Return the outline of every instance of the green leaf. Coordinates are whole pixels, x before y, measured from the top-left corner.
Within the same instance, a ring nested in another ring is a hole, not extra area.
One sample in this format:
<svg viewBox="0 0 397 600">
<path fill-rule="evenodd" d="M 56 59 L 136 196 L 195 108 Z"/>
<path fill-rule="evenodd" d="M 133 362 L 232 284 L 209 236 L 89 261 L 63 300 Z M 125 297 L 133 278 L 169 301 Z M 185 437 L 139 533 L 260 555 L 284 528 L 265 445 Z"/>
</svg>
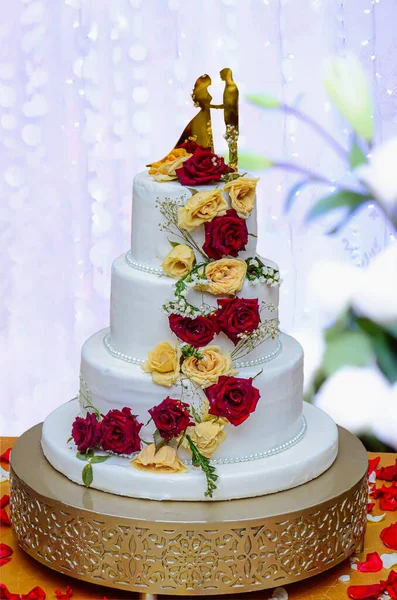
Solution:
<svg viewBox="0 0 397 600">
<path fill-rule="evenodd" d="M 67 443 L 68 443 L 73 440 L 73 436 L 70 436 L 67 441 Z"/>
<path fill-rule="evenodd" d="M 349 190 L 341 190 L 319 200 L 310 210 L 306 217 L 306 222 L 321 217 L 329 212 L 341 208 L 347 208 L 350 216 L 358 207 L 369 200 L 369 196 L 360 194 Z"/>
<path fill-rule="evenodd" d="M 258 93 L 256 94 L 247 94 L 246 99 L 253 104 L 262 108 L 271 109 L 275 109 L 280 107 L 280 102 L 273 96 L 269 94 Z"/>
<path fill-rule="evenodd" d="M 349 162 L 351 170 L 353 170 L 360 165 L 366 163 L 367 159 L 364 153 L 360 147 L 354 139 L 349 155 Z"/>
<path fill-rule="evenodd" d="M 168 240 L 170 244 L 173 248 L 178 246 L 181 245 L 179 242 L 172 241 L 168 239 Z"/>
<path fill-rule="evenodd" d="M 258 171 L 265 170 L 269 168 L 273 165 L 273 161 L 266 157 L 258 154 L 242 152 L 239 152 L 238 159 L 239 168 L 244 169 L 248 171 Z"/>
<path fill-rule="evenodd" d="M 366 366 L 373 360 L 374 356 L 371 342 L 368 336 L 363 331 L 346 331 L 340 335 L 335 337 L 328 342 L 323 361 L 323 369 L 326 376 L 328 377 L 341 368 L 346 365 L 355 366 Z"/>
<path fill-rule="evenodd" d="M 191 412 L 196 423 L 201 423 L 202 419 L 201 420 L 201 416 L 192 404 L 191 403 L 190 408 Z"/>
<path fill-rule="evenodd" d="M 88 459 L 87 460 L 87 455 L 79 452 L 80 451 L 77 451 L 76 456 L 79 460 L 83 461 L 87 461 Z"/>
<path fill-rule="evenodd" d="M 198 190 L 194 188 L 188 187 L 190 188 L 188 188 L 192 195 L 194 195 L 198 193 Z"/>
<path fill-rule="evenodd" d="M 166 440 L 162 438 L 158 429 L 156 429 L 153 435 L 154 443 L 155 443 L 155 447 L 156 453 L 162 447 L 167 444 L 167 440 Z"/>
<path fill-rule="evenodd" d="M 93 449 L 89 449 L 86 453 L 86 454 L 87 459 L 89 459 L 93 457 L 94 455 L 94 451 Z"/>
<path fill-rule="evenodd" d="M 293 186 L 291 188 L 289 191 L 285 200 L 284 208 L 284 212 L 288 212 L 296 198 L 296 194 L 306 185 L 313 183 L 312 181 L 306 178 L 298 182 Z"/>
<path fill-rule="evenodd" d="M 82 474 L 82 480 L 85 486 L 89 488 L 93 481 L 93 471 L 91 463 L 87 463 L 83 469 Z"/>
<path fill-rule="evenodd" d="M 90 463 L 93 464 L 100 463 L 104 462 L 110 458 L 110 455 L 96 455 L 91 458 Z"/>
</svg>

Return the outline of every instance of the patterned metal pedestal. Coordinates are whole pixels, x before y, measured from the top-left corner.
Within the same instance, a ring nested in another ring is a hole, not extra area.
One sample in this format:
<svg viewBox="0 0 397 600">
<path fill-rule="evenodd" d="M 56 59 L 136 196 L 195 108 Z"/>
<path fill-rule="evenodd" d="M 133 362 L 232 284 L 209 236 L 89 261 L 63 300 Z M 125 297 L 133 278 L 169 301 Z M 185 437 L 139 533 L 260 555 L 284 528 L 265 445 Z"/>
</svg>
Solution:
<svg viewBox="0 0 397 600">
<path fill-rule="evenodd" d="M 295 489 L 263 497 L 225 502 L 159 502 L 119 497 L 74 484 L 52 468 L 43 456 L 40 446 L 41 426 L 36 426 L 20 437 L 13 448 L 11 460 L 11 502 L 13 526 L 21 546 L 30 555 L 45 565 L 70 576 L 107 586 L 141 593 L 141 598 L 155 598 L 151 594 L 187 595 L 210 595 L 253 591 L 288 584 L 323 572 L 348 557 L 360 546 L 365 532 L 367 491 L 367 454 L 358 439 L 341 428 L 339 455 L 333 466 L 319 478 Z"/>
</svg>

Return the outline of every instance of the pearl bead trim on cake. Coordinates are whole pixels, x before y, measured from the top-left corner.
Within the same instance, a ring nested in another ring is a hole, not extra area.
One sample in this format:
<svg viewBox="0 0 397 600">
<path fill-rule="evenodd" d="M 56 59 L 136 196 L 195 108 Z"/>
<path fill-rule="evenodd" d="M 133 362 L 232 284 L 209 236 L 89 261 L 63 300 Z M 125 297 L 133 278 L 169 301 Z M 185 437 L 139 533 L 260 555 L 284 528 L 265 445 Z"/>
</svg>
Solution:
<svg viewBox="0 0 397 600">
<path fill-rule="evenodd" d="M 155 268 L 133 260 L 131 252 L 131 250 L 130 250 L 125 254 L 126 261 L 130 267 L 140 270 L 147 273 L 154 274 L 159 276 L 164 274 L 164 272 L 162 268 Z"/>
<path fill-rule="evenodd" d="M 141 365 L 145 362 L 145 360 L 134 357 L 128 355 L 118 351 L 111 345 L 110 340 L 110 333 L 107 333 L 104 337 L 103 341 L 106 349 L 111 355 L 124 361 L 132 364 Z"/>
<path fill-rule="evenodd" d="M 303 414 L 301 418 L 302 422 L 301 428 L 297 435 L 285 443 L 262 452 L 243 456 L 217 459 L 210 459 L 210 463 L 214 465 L 228 464 L 232 464 L 257 460 L 278 454 L 296 445 L 303 437 L 307 429 L 307 423 Z M 192 465 L 192 460 L 183 460 L 182 462 L 188 466 Z"/>
<path fill-rule="evenodd" d="M 116 350 L 111 344 L 110 339 L 110 331 L 103 337 L 103 342 L 106 349 L 111 355 L 126 362 L 133 364 L 139 365 L 143 365 L 146 361 L 145 359 L 140 359 L 136 357 L 133 357 Z M 233 366 L 236 368 L 241 368 L 250 367 L 265 363 L 270 361 L 278 355 L 282 348 L 281 340 L 277 340 L 277 345 L 276 349 L 268 354 L 263 356 L 256 359 L 250 360 L 245 361 L 233 362 Z"/>
<path fill-rule="evenodd" d="M 266 355 L 250 360 L 233 362 L 233 366 L 237 368 L 242 368 L 254 366 L 265 363 L 270 361 L 278 355 L 282 349 L 282 345 L 281 341 L 277 338 L 277 346 L 273 351 Z"/>
</svg>

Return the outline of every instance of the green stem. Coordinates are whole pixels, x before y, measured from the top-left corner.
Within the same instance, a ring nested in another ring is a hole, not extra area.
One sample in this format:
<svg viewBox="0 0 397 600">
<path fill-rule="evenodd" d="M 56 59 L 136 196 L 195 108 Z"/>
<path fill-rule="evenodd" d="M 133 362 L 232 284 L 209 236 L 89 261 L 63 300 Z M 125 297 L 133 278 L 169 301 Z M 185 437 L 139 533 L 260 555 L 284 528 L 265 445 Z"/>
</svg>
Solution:
<svg viewBox="0 0 397 600">
<path fill-rule="evenodd" d="M 206 477 L 207 483 L 207 489 L 204 496 L 212 498 L 213 496 L 213 492 L 217 489 L 216 483 L 218 476 L 215 471 L 215 467 L 210 464 L 210 459 L 201 454 L 197 447 L 194 443 L 189 435 L 185 435 L 192 453 L 192 460 L 193 466 L 200 467 L 203 471 Z"/>
</svg>

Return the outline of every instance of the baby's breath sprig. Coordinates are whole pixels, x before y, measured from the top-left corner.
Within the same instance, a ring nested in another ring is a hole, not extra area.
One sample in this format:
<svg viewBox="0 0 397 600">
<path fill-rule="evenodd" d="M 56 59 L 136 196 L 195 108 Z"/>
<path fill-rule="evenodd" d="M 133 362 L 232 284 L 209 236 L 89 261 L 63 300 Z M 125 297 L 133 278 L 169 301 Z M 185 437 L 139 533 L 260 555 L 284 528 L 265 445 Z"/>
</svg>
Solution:
<svg viewBox="0 0 397 600">
<path fill-rule="evenodd" d="M 203 283 L 207 282 L 205 272 L 206 263 L 199 263 L 193 267 L 193 269 L 176 282 L 174 290 L 174 299 L 168 301 L 163 304 L 163 312 L 168 315 L 172 314 L 176 314 L 187 317 L 194 318 L 200 315 L 206 315 L 215 309 L 207 305 L 203 305 L 199 308 L 188 302 L 186 298 L 189 290 L 194 287 L 198 282 Z"/>
<path fill-rule="evenodd" d="M 240 340 L 233 351 L 231 353 L 232 360 L 237 360 L 243 358 L 255 349 L 259 345 L 269 338 L 276 339 L 280 333 L 278 318 L 274 318 L 263 321 L 253 332 L 238 334 Z"/>
<path fill-rule="evenodd" d="M 187 231 L 179 227 L 178 222 L 178 210 L 184 206 L 185 194 L 178 199 L 166 198 L 160 201 L 158 198 L 155 205 L 159 208 L 160 212 L 164 219 L 163 223 L 159 224 L 160 231 L 166 231 L 174 236 L 178 237 L 200 255 L 207 264 L 210 261 L 208 257 L 196 242 L 191 234 Z"/>
<path fill-rule="evenodd" d="M 250 285 L 256 285 L 259 283 L 265 283 L 271 287 L 275 287 L 279 286 L 282 282 L 280 275 L 279 270 L 266 265 L 257 257 L 251 257 L 246 259 L 247 267 L 247 272 L 246 276 L 249 281 Z"/>
</svg>

